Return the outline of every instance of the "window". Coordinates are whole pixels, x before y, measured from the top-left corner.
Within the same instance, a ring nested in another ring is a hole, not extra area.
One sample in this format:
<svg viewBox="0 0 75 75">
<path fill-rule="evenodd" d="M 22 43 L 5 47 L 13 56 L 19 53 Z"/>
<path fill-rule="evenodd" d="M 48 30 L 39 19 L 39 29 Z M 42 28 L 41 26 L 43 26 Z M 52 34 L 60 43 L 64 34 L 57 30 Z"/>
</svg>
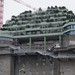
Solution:
<svg viewBox="0 0 75 75">
<path fill-rule="evenodd" d="M 74 29 L 75 27 L 75 25 L 71 25 L 71 28 Z"/>
<path fill-rule="evenodd" d="M 70 31 L 70 35 L 75 35 L 75 31 Z"/>
</svg>

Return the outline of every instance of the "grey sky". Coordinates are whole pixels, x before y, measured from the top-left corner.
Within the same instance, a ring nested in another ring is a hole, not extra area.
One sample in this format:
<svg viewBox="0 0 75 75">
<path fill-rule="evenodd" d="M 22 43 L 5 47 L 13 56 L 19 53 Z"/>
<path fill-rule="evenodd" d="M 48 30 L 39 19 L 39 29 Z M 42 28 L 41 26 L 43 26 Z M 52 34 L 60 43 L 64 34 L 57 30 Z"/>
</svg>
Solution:
<svg viewBox="0 0 75 75">
<path fill-rule="evenodd" d="M 49 6 L 56 6 L 54 5 L 61 6 L 65 6 L 70 10 L 72 10 L 75 14 L 75 0 L 23 0 L 21 1 L 25 1 L 24 2 L 29 4 L 37 9 L 40 7 L 43 9 L 45 9 Z M 6 20 L 10 19 L 12 15 L 17 15 L 22 12 L 26 10 L 29 10 L 30 8 L 27 7 L 16 2 L 12 0 L 4 0 L 4 24 Z M 32 10 L 33 9 L 31 9 L 31 10 Z"/>
</svg>

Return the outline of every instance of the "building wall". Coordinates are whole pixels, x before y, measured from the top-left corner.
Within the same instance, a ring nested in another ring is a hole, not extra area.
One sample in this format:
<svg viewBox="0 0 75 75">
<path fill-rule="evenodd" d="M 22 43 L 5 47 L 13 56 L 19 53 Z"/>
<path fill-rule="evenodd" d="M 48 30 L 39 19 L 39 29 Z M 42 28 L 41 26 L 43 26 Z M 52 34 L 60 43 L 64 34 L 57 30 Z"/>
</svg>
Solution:
<svg viewBox="0 0 75 75">
<path fill-rule="evenodd" d="M 50 61 L 48 57 L 41 56 L 35 55 L 31 55 L 33 56 L 20 56 L 18 59 L 17 57 L 15 71 L 15 75 L 53 75 L 53 66 L 52 68 L 53 65 L 51 61 Z"/>
<path fill-rule="evenodd" d="M 0 75 L 75 75 L 75 59 L 64 59 L 66 58 L 62 59 L 61 58 L 59 59 L 52 59 L 52 58 L 48 56 L 44 56 L 39 54 L 23 55 L 14 55 L 14 56 L 10 54 L 10 50 L 11 49 L 7 48 L 6 49 L 0 48 Z M 5 51 L 5 55 L 4 53 Z M 70 54 L 69 52 L 68 54 Z"/>
<path fill-rule="evenodd" d="M 60 61 L 60 75 L 75 75 L 75 60 L 69 60 L 68 59 Z"/>
<path fill-rule="evenodd" d="M 53 75 L 60 75 L 60 71 L 59 73 L 60 69 L 60 68 L 59 64 L 60 66 L 59 61 L 58 59 L 54 59 L 53 62 Z"/>
<path fill-rule="evenodd" d="M 14 75 L 14 58 L 11 53 L 13 51 L 8 47 L 10 46 L 3 46 L 1 47 L 0 45 L 0 75 Z"/>
<path fill-rule="evenodd" d="M 10 63 L 10 75 L 15 75 L 15 65 L 14 56 L 12 54 L 10 57 L 11 62 Z"/>
<path fill-rule="evenodd" d="M 0 75 L 75 75 L 75 59 L 51 59 L 51 58 L 47 56 L 35 55 L 30 55 L 18 56 L 4 55 L 0 55 Z"/>
<path fill-rule="evenodd" d="M 9 55 L 0 55 L 0 75 L 11 75 L 11 56 Z"/>
</svg>

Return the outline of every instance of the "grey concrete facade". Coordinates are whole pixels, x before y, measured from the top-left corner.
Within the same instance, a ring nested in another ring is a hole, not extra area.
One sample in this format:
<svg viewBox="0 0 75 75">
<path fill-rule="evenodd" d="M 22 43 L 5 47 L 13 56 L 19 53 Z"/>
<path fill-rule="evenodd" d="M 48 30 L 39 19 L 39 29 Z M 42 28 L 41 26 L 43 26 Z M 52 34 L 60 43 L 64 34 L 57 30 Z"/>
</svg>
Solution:
<svg viewBox="0 0 75 75">
<path fill-rule="evenodd" d="M 70 56 L 72 55 L 73 57 L 74 53 L 75 52 L 70 51 L 72 52 L 65 52 L 67 53 L 62 52 L 58 52 L 57 51 L 58 55 L 54 53 L 54 54 L 56 57 L 57 58 L 53 58 L 52 56 L 40 54 L 38 53 L 33 53 L 33 54 L 31 53 L 27 54 L 27 53 L 25 54 L 13 53 L 13 50 L 11 48 L 7 47 L 1 47 L 0 50 L 1 48 L 0 53 L 0 75 L 75 75 L 75 70 L 74 72 L 75 68 L 75 58 Z M 68 57 L 68 53 L 69 55 L 69 59 L 67 56 L 66 58 L 66 53 Z M 62 55 L 65 54 L 63 59 Z M 59 57 L 60 55 L 60 59 Z"/>
<path fill-rule="evenodd" d="M 10 65 L 11 61 L 11 56 L 9 55 L 0 55 L 0 75 L 10 75 L 11 73 L 11 63 Z"/>
<path fill-rule="evenodd" d="M 60 75 L 75 75 L 75 59 L 70 59 L 72 60 L 68 59 L 70 60 L 67 59 L 65 60 L 60 61 Z"/>
<path fill-rule="evenodd" d="M 27 55 L 25 56 L 18 56 L 16 61 L 16 65 L 15 69 L 16 67 L 15 75 L 52 75 L 53 73 L 53 66 L 52 68 L 53 64 L 52 61 L 49 60 L 51 59 L 45 56 L 35 55 Z"/>
</svg>

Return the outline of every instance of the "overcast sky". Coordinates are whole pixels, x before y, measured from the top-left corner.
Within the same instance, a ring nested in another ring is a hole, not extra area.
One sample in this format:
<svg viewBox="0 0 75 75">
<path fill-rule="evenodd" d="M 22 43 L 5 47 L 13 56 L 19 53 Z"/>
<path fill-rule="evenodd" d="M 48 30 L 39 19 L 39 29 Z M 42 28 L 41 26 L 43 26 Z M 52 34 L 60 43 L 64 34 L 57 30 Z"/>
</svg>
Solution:
<svg viewBox="0 0 75 75">
<path fill-rule="evenodd" d="M 68 9 L 73 11 L 75 14 L 75 0 L 21 0 L 30 5 L 31 5 L 31 6 L 36 8 L 37 10 L 40 6 L 42 9 L 45 9 L 49 6 L 56 6 L 54 5 L 61 6 L 66 6 L 67 9 L 68 7 Z M 4 0 L 4 24 L 6 20 L 10 20 L 11 16 L 14 15 L 18 15 L 22 12 L 26 10 L 33 10 L 29 8 L 16 2 L 13 0 Z"/>
</svg>

